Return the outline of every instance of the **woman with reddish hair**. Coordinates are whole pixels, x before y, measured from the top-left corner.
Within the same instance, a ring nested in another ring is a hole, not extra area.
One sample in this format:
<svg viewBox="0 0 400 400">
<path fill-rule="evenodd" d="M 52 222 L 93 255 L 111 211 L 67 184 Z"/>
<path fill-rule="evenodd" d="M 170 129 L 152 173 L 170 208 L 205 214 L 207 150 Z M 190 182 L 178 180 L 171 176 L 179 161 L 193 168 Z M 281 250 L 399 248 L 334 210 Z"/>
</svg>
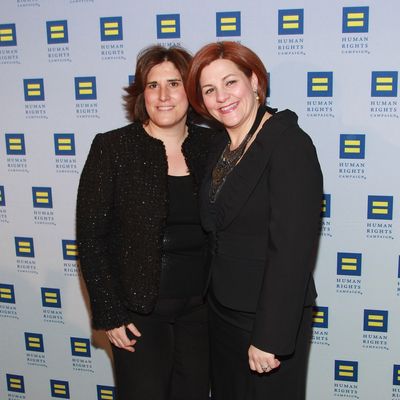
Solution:
<svg viewBox="0 0 400 400">
<path fill-rule="evenodd" d="M 259 57 L 248 48 L 235 42 L 219 42 L 205 45 L 193 58 L 186 83 L 188 98 L 195 110 L 207 118 L 215 120 L 225 128 L 225 135 L 216 138 L 200 194 L 201 213 L 203 226 L 210 233 L 212 258 L 208 286 L 208 295 L 210 307 L 210 332 L 212 383 L 212 395 L 214 400 L 304 400 L 307 358 L 310 336 L 312 307 L 316 294 L 312 273 L 317 248 L 322 190 L 322 176 L 314 146 L 309 136 L 298 126 L 296 114 L 288 110 L 279 112 L 266 106 L 267 73 Z"/>
</svg>

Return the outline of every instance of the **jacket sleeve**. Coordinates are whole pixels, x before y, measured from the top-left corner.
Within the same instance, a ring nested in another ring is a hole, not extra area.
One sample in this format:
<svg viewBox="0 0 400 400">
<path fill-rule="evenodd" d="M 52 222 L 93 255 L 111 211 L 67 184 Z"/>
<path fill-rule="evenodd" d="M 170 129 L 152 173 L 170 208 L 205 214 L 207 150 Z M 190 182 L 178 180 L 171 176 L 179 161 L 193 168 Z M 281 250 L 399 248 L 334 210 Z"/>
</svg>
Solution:
<svg viewBox="0 0 400 400">
<path fill-rule="evenodd" d="M 252 344 L 261 350 L 280 355 L 288 355 L 294 353 L 297 334 L 302 316 L 309 283 L 312 279 L 312 273 L 317 249 L 322 195 L 322 176 L 315 149 L 310 138 L 299 128 L 290 128 L 284 135 L 272 154 L 269 181 L 270 199 L 271 203 L 267 263 L 256 313 L 256 321 L 253 329 Z"/>
<path fill-rule="evenodd" d="M 113 261 L 110 256 L 110 246 L 111 226 L 113 215 L 114 182 L 110 151 L 110 147 L 107 142 L 107 135 L 98 134 L 94 139 L 86 162 L 81 175 L 78 189 L 76 221 L 80 266 L 89 293 L 92 315 L 92 324 L 95 329 L 111 329 L 122 325 L 128 322 L 128 317 L 120 299 Z"/>
</svg>

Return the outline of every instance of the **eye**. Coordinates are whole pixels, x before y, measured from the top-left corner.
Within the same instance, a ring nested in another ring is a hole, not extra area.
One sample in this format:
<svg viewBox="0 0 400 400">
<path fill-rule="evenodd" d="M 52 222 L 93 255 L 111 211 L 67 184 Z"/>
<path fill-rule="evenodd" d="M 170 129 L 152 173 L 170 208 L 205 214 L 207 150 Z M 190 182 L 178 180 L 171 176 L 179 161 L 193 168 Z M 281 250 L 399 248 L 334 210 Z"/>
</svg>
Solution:
<svg viewBox="0 0 400 400">
<path fill-rule="evenodd" d="M 234 80 L 230 80 L 226 82 L 226 86 L 230 86 L 236 83 L 238 81 Z"/>
<path fill-rule="evenodd" d="M 204 91 L 204 95 L 208 95 L 212 93 L 214 90 L 214 88 L 209 88 Z"/>
<path fill-rule="evenodd" d="M 180 82 L 176 81 L 171 81 L 170 84 L 171 87 L 178 87 L 180 86 Z"/>
<path fill-rule="evenodd" d="M 158 88 L 156 87 L 158 86 L 156 82 L 152 82 L 148 84 L 147 87 L 147 88 L 152 89 Z"/>
</svg>

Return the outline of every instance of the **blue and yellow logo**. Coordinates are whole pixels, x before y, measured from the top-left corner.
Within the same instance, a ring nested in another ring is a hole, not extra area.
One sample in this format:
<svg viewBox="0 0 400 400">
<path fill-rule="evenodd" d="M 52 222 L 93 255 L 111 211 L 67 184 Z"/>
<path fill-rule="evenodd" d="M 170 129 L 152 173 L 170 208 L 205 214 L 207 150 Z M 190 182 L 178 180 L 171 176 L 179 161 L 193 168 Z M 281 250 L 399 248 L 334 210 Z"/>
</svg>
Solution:
<svg viewBox="0 0 400 400">
<path fill-rule="evenodd" d="M 82 338 L 72 337 L 70 338 L 71 346 L 71 352 L 73 356 L 86 357 L 91 357 L 90 343 L 90 339 Z"/>
<path fill-rule="evenodd" d="M 6 206 L 6 204 L 5 191 L 4 186 L 0 186 L 0 206 Z"/>
<path fill-rule="evenodd" d="M 47 43 L 49 44 L 53 44 L 68 43 L 68 25 L 67 20 L 61 20 L 57 21 L 47 21 L 46 23 L 47 35 Z"/>
<path fill-rule="evenodd" d="M 343 33 L 363 33 L 368 32 L 369 22 L 369 7 L 343 7 L 343 11 L 342 30 Z"/>
<path fill-rule="evenodd" d="M 337 274 L 340 275 L 361 276 L 362 260 L 362 253 L 357 253 L 337 252 Z"/>
<path fill-rule="evenodd" d="M 6 374 L 7 388 L 8 391 L 10 392 L 25 393 L 24 378 L 24 377 L 20 375 Z"/>
<path fill-rule="evenodd" d="M 44 81 L 41 77 L 36 79 L 23 79 L 24 91 L 25 101 L 44 101 L 45 99 L 44 86 Z"/>
<path fill-rule="evenodd" d="M 11 46 L 16 46 L 17 44 L 16 29 L 16 25 L 14 24 L 0 24 L 0 47 Z"/>
<path fill-rule="evenodd" d="M 35 333 L 25 332 L 25 343 L 26 349 L 27 351 L 44 352 L 44 347 L 43 336 L 44 335 Z"/>
<path fill-rule="evenodd" d="M 44 307 L 61 308 L 61 300 L 60 289 L 52 288 L 48 288 L 43 287 L 41 288 L 42 306 Z"/>
<path fill-rule="evenodd" d="M 14 285 L 10 284 L 4 284 L 0 283 L 0 302 L 5 303 L 15 304 L 16 300 L 15 299 Z"/>
<path fill-rule="evenodd" d="M 334 377 L 335 375 L 335 380 L 344 381 L 357 382 L 358 380 L 358 363 L 357 361 L 353 361 L 335 360 L 335 370 Z"/>
<path fill-rule="evenodd" d="M 33 207 L 38 208 L 51 208 L 53 207 L 52 196 L 52 189 L 49 187 L 32 187 L 32 189 Z"/>
<path fill-rule="evenodd" d="M 160 14 L 156 16 L 157 30 L 157 39 L 163 39 L 180 38 L 180 14 Z"/>
<path fill-rule="evenodd" d="M 278 10 L 278 35 L 283 35 L 304 34 L 304 9 L 291 9 L 287 10 Z"/>
<path fill-rule="evenodd" d="M 26 151 L 24 134 L 5 134 L 6 145 L 6 149 L 7 155 L 26 155 Z"/>
<path fill-rule="evenodd" d="M 115 400 L 116 398 L 116 394 L 115 387 L 109 386 L 97 385 L 97 400 Z"/>
<path fill-rule="evenodd" d="M 330 218 L 331 216 L 331 194 L 323 194 L 322 200 L 321 213 L 321 218 Z"/>
<path fill-rule="evenodd" d="M 340 153 L 339 155 L 341 159 L 365 159 L 365 146 L 366 140 L 364 134 L 340 134 Z"/>
<path fill-rule="evenodd" d="M 96 79 L 97 78 L 93 76 L 91 77 L 75 77 L 75 96 L 76 100 L 92 100 L 97 99 Z"/>
<path fill-rule="evenodd" d="M 104 17 L 100 18 L 100 27 L 101 41 L 116 41 L 123 40 L 123 36 L 122 17 L 120 16 L 118 17 Z"/>
<path fill-rule="evenodd" d="M 396 363 L 393 367 L 393 385 L 400 385 L 400 365 L 396 365 Z"/>
<path fill-rule="evenodd" d="M 316 306 L 313 307 L 312 316 L 312 326 L 316 328 L 328 328 L 328 318 L 329 312 L 328 307 Z"/>
<path fill-rule="evenodd" d="M 63 134 L 59 133 L 55 133 L 54 136 L 54 141 L 55 155 L 62 156 L 68 156 L 75 155 L 75 153 L 76 155 L 74 134 L 72 133 L 67 133 Z"/>
<path fill-rule="evenodd" d="M 77 260 L 78 258 L 78 248 L 76 240 L 62 240 L 62 245 L 63 259 L 66 260 Z"/>
<path fill-rule="evenodd" d="M 51 379 L 50 382 L 51 397 L 56 398 L 70 399 L 69 385 L 68 381 L 55 380 Z"/>
<path fill-rule="evenodd" d="M 372 71 L 371 80 L 371 97 L 397 97 L 398 89 L 398 71 Z"/>
<path fill-rule="evenodd" d="M 23 237 L 15 237 L 15 242 L 16 256 L 21 257 L 28 257 L 32 258 L 35 256 L 33 238 Z"/>
<path fill-rule="evenodd" d="M 378 310 L 369 310 L 365 309 L 364 312 L 364 322 L 363 327 L 364 331 L 387 332 L 388 328 L 388 311 Z"/>
<path fill-rule="evenodd" d="M 333 72 L 308 72 L 307 87 L 307 97 L 333 97 Z"/>
<path fill-rule="evenodd" d="M 385 196 L 370 195 L 368 198 L 368 219 L 392 220 L 393 210 L 393 196 Z"/>
<path fill-rule="evenodd" d="M 216 37 L 224 37 L 241 36 L 241 14 L 239 10 L 235 12 L 216 12 Z"/>
<path fill-rule="evenodd" d="M 135 75 L 128 75 L 128 85 L 130 85 L 134 83 L 135 81 Z"/>
</svg>

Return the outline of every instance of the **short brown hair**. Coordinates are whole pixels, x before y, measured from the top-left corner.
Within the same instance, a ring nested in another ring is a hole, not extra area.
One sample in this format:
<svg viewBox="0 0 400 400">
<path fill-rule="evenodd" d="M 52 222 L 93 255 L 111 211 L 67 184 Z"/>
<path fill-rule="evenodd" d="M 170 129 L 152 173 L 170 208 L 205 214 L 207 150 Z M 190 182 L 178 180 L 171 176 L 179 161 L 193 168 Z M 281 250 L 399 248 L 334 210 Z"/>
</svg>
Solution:
<svg viewBox="0 0 400 400">
<path fill-rule="evenodd" d="M 137 121 L 146 124 L 150 119 L 145 106 L 144 93 L 148 74 L 153 67 L 165 61 L 172 62 L 181 75 L 184 82 L 185 81 L 189 64 L 192 58 L 188 51 L 181 47 L 174 46 L 167 48 L 160 45 L 154 45 L 144 49 L 138 54 L 134 81 L 128 87 L 124 88 L 127 94 L 123 96 L 127 118 L 131 121 Z"/>
<path fill-rule="evenodd" d="M 212 62 L 218 59 L 225 59 L 234 62 L 241 71 L 249 78 L 251 77 L 253 72 L 257 76 L 258 80 L 258 84 L 257 93 L 261 104 L 265 103 L 267 87 L 267 72 L 260 58 L 251 50 L 245 46 L 236 42 L 228 41 L 220 41 L 222 42 L 211 43 L 203 47 L 196 53 L 191 62 L 187 76 L 186 83 L 186 91 L 190 103 L 195 110 L 201 115 L 207 118 L 212 118 L 205 106 L 204 103 L 199 82 L 202 70 Z"/>
</svg>

